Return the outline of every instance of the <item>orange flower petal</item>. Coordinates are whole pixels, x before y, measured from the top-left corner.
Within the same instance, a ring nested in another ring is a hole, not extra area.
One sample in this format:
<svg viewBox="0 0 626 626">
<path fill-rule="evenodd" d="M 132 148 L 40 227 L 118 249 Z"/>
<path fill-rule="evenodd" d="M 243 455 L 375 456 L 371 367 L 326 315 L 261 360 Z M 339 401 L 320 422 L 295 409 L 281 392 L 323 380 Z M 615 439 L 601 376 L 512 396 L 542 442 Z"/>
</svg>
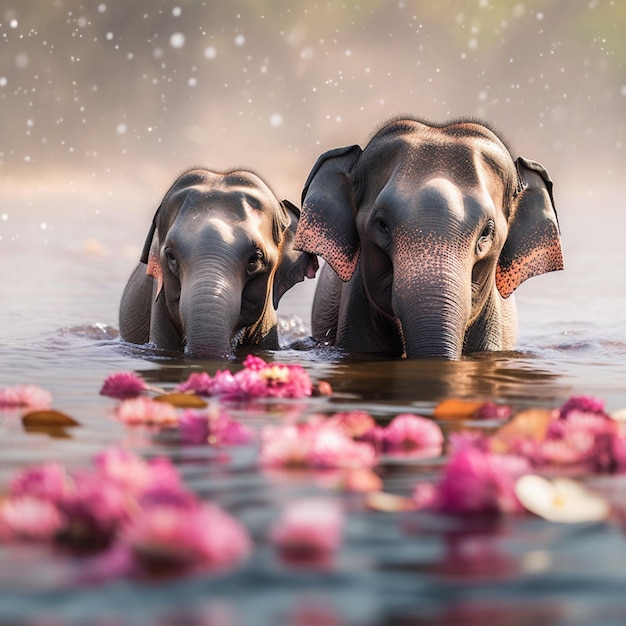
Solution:
<svg viewBox="0 0 626 626">
<path fill-rule="evenodd" d="M 49 409 L 26 412 L 21 419 L 25 427 L 57 428 L 70 427 L 81 425 L 71 417 L 58 411 Z"/>
<path fill-rule="evenodd" d="M 517 414 L 506 424 L 499 429 L 492 438 L 492 446 L 495 451 L 503 452 L 507 450 L 511 441 L 517 438 L 531 438 L 541 442 L 545 437 L 550 422 L 556 418 L 556 412 L 546 409 L 530 409 Z"/>
</svg>

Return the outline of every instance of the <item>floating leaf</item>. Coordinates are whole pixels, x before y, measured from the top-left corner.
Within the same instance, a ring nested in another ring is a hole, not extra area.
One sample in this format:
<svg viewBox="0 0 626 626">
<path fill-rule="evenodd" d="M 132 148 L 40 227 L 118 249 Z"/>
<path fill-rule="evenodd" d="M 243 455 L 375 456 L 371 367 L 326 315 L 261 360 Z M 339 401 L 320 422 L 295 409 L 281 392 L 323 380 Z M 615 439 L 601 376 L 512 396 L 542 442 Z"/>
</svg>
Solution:
<svg viewBox="0 0 626 626">
<path fill-rule="evenodd" d="M 204 408 L 208 406 L 207 402 L 195 394 L 181 393 L 174 392 L 157 396 L 153 400 L 166 403 L 178 408 Z"/>
<path fill-rule="evenodd" d="M 595 522 L 605 520 L 610 514 L 610 504 L 601 496 L 590 491 L 583 483 L 567 478 L 556 478 L 551 481 L 537 475 L 525 475 L 518 479 L 515 486 L 515 492 L 518 499 L 526 509 L 539 516 L 550 521 L 565 523 L 574 523 Z"/>
<path fill-rule="evenodd" d="M 45 409 L 25 413 L 22 418 L 23 423 L 25 427 L 43 427 L 58 428 L 73 427 L 81 424 L 71 417 L 61 412 L 51 409 Z"/>
<path fill-rule="evenodd" d="M 416 509 L 416 504 L 413 499 L 380 491 L 366 493 L 365 499 L 365 503 L 368 508 L 379 511 L 390 512 L 398 512 L 412 510 Z"/>
<path fill-rule="evenodd" d="M 483 406 L 483 402 L 452 399 L 447 399 L 442 401 L 435 407 L 433 416 L 437 419 L 445 420 L 456 419 L 472 419 L 477 411 Z"/>
<path fill-rule="evenodd" d="M 542 441 L 545 437 L 550 422 L 554 420 L 556 416 L 553 410 L 543 409 L 530 409 L 515 415 L 513 419 L 500 428 L 492 438 L 492 450 L 502 452 L 508 450 L 510 443 L 514 440 L 520 438 L 531 438 L 537 441 Z"/>
</svg>

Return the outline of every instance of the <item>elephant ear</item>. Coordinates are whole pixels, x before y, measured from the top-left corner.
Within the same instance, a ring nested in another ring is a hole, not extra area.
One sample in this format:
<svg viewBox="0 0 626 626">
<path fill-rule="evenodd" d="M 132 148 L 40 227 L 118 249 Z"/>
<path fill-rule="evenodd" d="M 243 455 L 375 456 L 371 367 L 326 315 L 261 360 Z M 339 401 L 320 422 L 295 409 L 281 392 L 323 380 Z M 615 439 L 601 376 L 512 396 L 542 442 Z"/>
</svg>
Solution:
<svg viewBox="0 0 626 626">
<path fill-rule="evenodd" d="M 140 259 L 140 262 L 147 265 L 146 274 L 153 277 L 157 280 L 157 299 L 161 292 L 163 285 L 163 274 L 160 262 L 160 245 L 157 227 L 157 221 L 161 207 L 159 207 L 155 213 L 154 217 L 146 238 Z"/>
<path fill-rule="evenodd" d="M 509 223 L 509 233 L 501 253 L 496 271 L 496 285 L 503 299 L 509 297 L 520 284 L 531 277 L 563 269 L 563 260 L 558 219 L 554 203 L 551 179 L 543 166 L 536 162 L 520 157 L 515 161 L 519 179 L 518 192 L 514 201 Z"/>
<path fill-rule="evenodd" d="M 358 260 L 360 249 L 355 217 L 357 208 L 355 204 L 351 174 L 354 165 L 362 152 L 360 146 L 354 145 L 328 151 L 321 155 L 308 176 L 302 195 L 302 213 L 296 233 L 294 245 L 296 249 L 322 256 L 343 281 L 348 281 L 354 273 Z"/>
<path fill-rule="evenodd" d="M 273 288 L 273 304 L 276 309 L 281 298 L 291 287 L 307 278 L 314 278 L 319 267 L 317 257 L 311 253 L 297 250 L 293 247 L 300 216 L 300 209 L 288 200 L 284 199 L 281 205 L 289 219 L 289 223 L 282 236 L 280 262 L 275 274 Z"/>
</svg>

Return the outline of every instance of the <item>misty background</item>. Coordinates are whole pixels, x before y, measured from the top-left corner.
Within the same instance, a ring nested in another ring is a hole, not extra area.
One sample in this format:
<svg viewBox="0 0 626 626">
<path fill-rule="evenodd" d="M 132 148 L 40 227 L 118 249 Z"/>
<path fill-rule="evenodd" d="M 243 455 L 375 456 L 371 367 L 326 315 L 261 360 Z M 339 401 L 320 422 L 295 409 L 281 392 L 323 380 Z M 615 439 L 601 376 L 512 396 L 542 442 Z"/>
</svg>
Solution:
<svg viewBox="0 0 626 626">
<path fill-rule="evenodd" d="M 626 131 L 626 3 L 619 0 L 370 0 L 335 2 L 308 0 L 101 0 L 0 0 L 0 263 L 15 263 L 15 252 L 62 241 L 68 250 L 136 259 L 150 220 L 164 192 L 181 171 L 196 164 L 220 169 L 242 166 L 257 171 L 279 195 L 298 203 L 307 174 L 320 152 L 342 145 L 365 142 L 385 120 L 403 113 L 439 122 L 458 117 L 480 118 L 497 127 L 516 153 L 542 162 L 553 178 L 569 273 L 529 282 L 553 290 L 585 280 L 595 289 L 624 287 L 623 233 L 626 223 L 623 190 Z M 125 260 L 114 294 L 119 294 L 133 263 Z"/>
</svg>

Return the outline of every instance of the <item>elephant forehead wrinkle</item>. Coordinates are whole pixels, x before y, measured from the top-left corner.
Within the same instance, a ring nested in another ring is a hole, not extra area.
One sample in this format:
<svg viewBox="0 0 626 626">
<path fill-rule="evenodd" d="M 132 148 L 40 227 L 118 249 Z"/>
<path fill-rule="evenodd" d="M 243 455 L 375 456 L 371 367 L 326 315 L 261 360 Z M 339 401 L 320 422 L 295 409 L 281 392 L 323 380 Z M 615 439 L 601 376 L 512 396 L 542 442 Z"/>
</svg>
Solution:
<svg viewBox="0 0 626 626">
<path fill-rule="evenodd" d="M 465 218 L 464 201 L 464 196 L 461 190 L 451 181 L 443 177 L 432 178 L 428 183 L 423 186 L 418 195 L 418 205 L 427 209 L 445 209 L 448 216 L 461 221 Z"/>
</svg>

